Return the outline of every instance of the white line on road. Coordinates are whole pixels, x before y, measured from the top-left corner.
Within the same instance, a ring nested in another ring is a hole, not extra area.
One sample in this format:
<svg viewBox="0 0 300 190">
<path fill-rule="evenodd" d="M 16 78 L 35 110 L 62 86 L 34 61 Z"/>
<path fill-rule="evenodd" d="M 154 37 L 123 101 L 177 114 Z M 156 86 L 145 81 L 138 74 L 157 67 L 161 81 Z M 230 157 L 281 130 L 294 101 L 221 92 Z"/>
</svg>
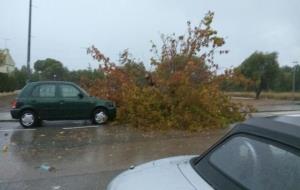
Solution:
<svg viewBox="0 0 300 190">
<path fill-rule="evenodd" d="M 37 129 L 0 129 L 0 132 L 5 132 L 18 131 L 33 131 Z"/>
<path fill-rule="evenodd" d="M 97 128 L 100 126 L 85 126 L 81 127 L 72 127 L 62 128 L 65 130 L 80 129 L 87 128 Z"/>
</svg>

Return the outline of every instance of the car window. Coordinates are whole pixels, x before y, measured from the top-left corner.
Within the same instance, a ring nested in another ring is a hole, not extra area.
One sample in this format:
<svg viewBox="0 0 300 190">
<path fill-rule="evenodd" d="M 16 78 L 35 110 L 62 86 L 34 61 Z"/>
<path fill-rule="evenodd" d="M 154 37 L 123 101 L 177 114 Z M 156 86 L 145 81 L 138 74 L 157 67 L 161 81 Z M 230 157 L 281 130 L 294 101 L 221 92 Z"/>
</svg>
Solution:
<svg viewBox="0 0 300 190">
<path fill-rule="evenodd" d="M 35 97 L 46 97 L 44 98 L 49 97 L 47 98 L 55 97 L 56 91 L 56 86 L 53 84 L 44 84 L 42 85 L 36 86 L 32 92 L 32 96 Z"/>
<path fill-rule="evenodd" d="M 299 188 L 300 174 L 300 159 L 299 152 L 297 153 L 289 151 L 289 148 L 282 146 L 276 146 L 263 141 L 261 141 L 246 137 L 234 137 L 212 153 L 209 159 L 210 163 L 224 174 L 246 188 L 259 190 L 262 189 L 295 189 Z"/>
<path fill-rule="evenodd" d="M 88 92 L 84 89 L 80 87 L 79 88 L 86 96 L 90 96 Z"/>
<path fill-rule="evenodd" d="M 78 97 L 78 95 L 80 92 L 78 89 L 71 85 L 60 85 L 61 92 L 61 96 L 64 97 Z"/>
</svg>

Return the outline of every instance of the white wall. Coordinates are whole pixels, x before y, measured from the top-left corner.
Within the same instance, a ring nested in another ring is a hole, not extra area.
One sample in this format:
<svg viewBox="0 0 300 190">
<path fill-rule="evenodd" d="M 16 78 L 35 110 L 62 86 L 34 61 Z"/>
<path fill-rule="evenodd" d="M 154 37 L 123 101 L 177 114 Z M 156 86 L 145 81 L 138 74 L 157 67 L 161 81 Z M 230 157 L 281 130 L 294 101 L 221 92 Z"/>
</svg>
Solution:
<svg viewBox="0 0 300 190">
<path fill-rule="evenodd" d="M 0 51 L 6 55 L 6 57 L 3 65 L 0 66 L 0 73 L 8 73 L 8 74 L 13 72 L 15 69 L 15 63 L 10 54 L 8 49 L 5 49 Z"/>
</svg>

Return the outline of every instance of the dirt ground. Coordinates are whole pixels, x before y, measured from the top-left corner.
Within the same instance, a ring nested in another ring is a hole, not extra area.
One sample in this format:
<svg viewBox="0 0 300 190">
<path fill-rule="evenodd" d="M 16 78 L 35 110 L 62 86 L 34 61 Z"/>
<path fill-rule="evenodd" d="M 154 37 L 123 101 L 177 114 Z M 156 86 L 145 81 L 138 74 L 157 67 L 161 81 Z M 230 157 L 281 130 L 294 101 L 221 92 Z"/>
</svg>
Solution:
<svg viewBox="0 0 300 190">
<path fill-rule="evenodd" d="M 232 97 L 232 101 L 237 103 L 241 103 L 254 106 L 254 107 L 270 105 L 291 105 L 299 102 L 296 101 L 284 100 L 267 99 L 261 99 L 257 100 L 252 98 L 246 98 Z"/>
</svg>

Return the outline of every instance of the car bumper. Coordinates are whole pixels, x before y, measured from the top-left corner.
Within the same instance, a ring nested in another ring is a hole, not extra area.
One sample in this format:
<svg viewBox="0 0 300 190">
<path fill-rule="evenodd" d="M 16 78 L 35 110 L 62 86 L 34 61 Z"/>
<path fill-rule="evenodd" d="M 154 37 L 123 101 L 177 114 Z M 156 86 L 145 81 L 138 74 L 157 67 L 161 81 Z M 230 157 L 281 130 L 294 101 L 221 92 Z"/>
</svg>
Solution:
<svg viewBox="0 0 300 190">
<path fill-rule="evenodd" d="M 10 112 L 13 119 L 19 119 L 19 117 L 20 109 L 12 109 Z"/>
</svg>

